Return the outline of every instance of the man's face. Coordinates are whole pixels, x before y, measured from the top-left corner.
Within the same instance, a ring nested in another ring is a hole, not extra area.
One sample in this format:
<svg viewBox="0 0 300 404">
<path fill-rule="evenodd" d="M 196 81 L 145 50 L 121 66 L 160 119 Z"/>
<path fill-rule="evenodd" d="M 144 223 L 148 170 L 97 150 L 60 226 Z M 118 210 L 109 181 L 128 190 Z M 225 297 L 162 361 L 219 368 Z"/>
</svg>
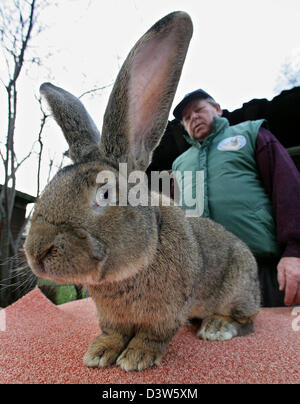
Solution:
<svg viewBox="0 0 300 404">
<path fill-rule="evenodd" d="M 182 118 L 185 128 L 188 133 L 190 137 L 201 142 L 207 137 L 209 136 L 213 129 L 213 118 L 222 116 L 222 111 L 219 105 L 214 106 L 204 99 L 198 99 L 191 102 L 183 109 Z"/>
</svg>

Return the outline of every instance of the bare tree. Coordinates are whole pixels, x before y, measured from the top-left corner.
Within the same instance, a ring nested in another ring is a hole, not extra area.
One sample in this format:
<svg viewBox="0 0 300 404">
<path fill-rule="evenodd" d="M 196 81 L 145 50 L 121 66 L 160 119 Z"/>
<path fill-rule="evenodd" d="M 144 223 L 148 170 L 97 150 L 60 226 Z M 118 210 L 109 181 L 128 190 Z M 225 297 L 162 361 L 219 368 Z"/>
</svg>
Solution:
<svg viewBox="0 0 300 404">
<path fill-rule="evenodd" d="M 14 261 L 9 258 L 17 255 L 19 246 L 17 244 L 21 237 L 14 239 L 11 228 L 12 217 L 16 193 L 16 171 L 25 160 L 31 155 L 32 151 L 18 163 L 15 152 L 14 141 L 18 101 L 18 83 L 25 66 L 29 63 L 40 64 L 40 60 L 37 56 L 33 56 L 30 50 L 30 43 L 31 39 L 39 34 L 42 28 L 38 23 L 39 15 L 40 10 L 47 6 L 47 0 L 1 0 L 0 9 L 0 32 L 1 50 L 5 60 L 6 66 L 6 77 L 1 77 L 0 79 L 6 93 L 7 105 L 7 130 L 5 147 L 2 147 L 1 154 L 1 158 L 4 168 L 4 182 L 1 188 L 0 201 L 0 216 L 1 228 L 0 251 L 0 306 L 4 307 L 20 296 L 12 296 L 12 291 L 9 285 L 16 280 L 13 271 Z M 42 123 L 40 134 L 45 123 Z"/>
<path fill-rule="evenodd" d="M 42 115 L 38 136 L 39 151 L 38 154 L 38 161 L 37 180 L 37 197 L 39 196 L 40 192 L 40 181 L 41 167 L 42 157 L 44 145 L 42 139 L 42 134 L 45 127 L 46 121 L 49 116 L 50 115 L 47 115 L 42 106 L 42 101 L 40 97 L 37 99 L 39 104 L 41 113 Z"/>
<path fill-rule="evenodd" d="M 38 145 L 37 171 L 36 176 L 38 197 L 41 189 L 40 178 L 44 150 L 43 135 L 48 116 L 43 109 L 41 100 L 37 99 L 40 105 L 41 115 L 40 127 L 37 134 L 37 138 L 28 154 L 19 160 L 16 155 L 14 141 L 19 98 L 20 78 L 28 71 L 28 67 L 33 64 L 38 65 L 42 64 L 39 56 L 33 53 L 32 41 L 40 34 L 44 27 L 41 23 L 40 14 L 46 7 L 56 5 L 54 1 L 46 0 L 1 0 L 0 5 L 0 57 L 3 57 L 5 69 L 0 78 L 0 85 L 6 94 L 7 114 L 7 129 L 5 142 L 0 143 L 0 163 L 4 168 L 4 176 L 3 185 L 0 185 L 0 234 L 0 307 L 5 307 L 20 297 L 21 290 L 10 286 L 25 282 L 24 272 L 20 274 L 15 268 L 19 264 L 14 257 L 18 257 L 22 240 L 22 233 L 26 224 L 26 220 L 18 236 L 12 234 L 12 220 L 16 194 L 16 173 L 20 166 L 36 152 L 36 145 Z M 92 96 L 112 85 L 112 83 L 105 86 L 93 88 L 84 92 L 79 97 Z M 54 159 L 50 159 L 48 181 L 50 180 L 51 171 L 54 166 Z M 66 154 L 62 156 L 59 166 L 63 165 Z"/>
</svg>

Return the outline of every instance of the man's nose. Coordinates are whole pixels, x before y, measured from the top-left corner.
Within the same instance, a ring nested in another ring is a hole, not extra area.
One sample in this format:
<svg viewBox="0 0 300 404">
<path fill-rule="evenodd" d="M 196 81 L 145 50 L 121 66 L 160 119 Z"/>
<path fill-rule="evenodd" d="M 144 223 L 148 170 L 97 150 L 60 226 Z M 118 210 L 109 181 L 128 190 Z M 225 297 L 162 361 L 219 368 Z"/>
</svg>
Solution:
<svg viewBox="0 0 300 404">
<path fill-rule="evenodd" d="M 192 111 L 191 114 L 191 119 L 195 119 L 193 118 L 198 117 L 199 113 L 196 111 Z"/>
</svg>

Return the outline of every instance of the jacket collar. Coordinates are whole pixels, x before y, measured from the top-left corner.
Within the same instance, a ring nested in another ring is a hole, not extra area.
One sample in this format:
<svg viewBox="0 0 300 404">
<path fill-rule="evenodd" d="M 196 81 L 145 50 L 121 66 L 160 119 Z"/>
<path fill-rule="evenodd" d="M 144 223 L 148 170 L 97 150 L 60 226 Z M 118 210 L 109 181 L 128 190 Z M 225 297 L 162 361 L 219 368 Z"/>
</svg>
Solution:
<svg viewBox="0 0 300 404">
<path fill-rule="evenodd" d="M 207 146 L 215 137 L 226 130 L 229 126 L 229 122 L 226 118 L 222 117 L 214 117 L 213 120 L 213 130 L 211 134 L 201 143 L 197 140 L 193 139 L 188 135 L 184 135 L 185 140 L 190 144 L 195 147 L 200 148 Z"/>
</svg>

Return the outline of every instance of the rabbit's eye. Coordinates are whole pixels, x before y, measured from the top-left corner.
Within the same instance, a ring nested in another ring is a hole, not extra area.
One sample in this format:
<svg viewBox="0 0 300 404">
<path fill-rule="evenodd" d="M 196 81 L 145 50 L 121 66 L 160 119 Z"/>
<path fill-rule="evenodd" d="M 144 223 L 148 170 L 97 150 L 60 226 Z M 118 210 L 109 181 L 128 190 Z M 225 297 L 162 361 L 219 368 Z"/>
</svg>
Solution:
<svg viewBox="0 0 300 404">
<path fill-rule="evenodd" d="M 96 197 L 96 201 L 100 206 L 103 201 L 107 201 L 108 200 L 109 192 L 108 194 L 108 189 L 104 189 L 100 188 L 97 192 Z"/>
<path fill-rule="evenodd" d="M 109 191 L 106 185 L 103 186 L 97 190 L 96 195 L 96 202 L 98 206 L 103 206 L 104 203 L 105 205 L 108 200 L 109 196 Z"/>
<path fill-rule="evenodd" d="M 104 184 L 104 185 L 97 189 L 94 202 L 93 205 L 94 208 L 100 207 L 104 207 L 110 205 L 115 205 L 116 199 L 116 195 L 115 190 L 112 186 L 108 184 Z"/>
</svg>

